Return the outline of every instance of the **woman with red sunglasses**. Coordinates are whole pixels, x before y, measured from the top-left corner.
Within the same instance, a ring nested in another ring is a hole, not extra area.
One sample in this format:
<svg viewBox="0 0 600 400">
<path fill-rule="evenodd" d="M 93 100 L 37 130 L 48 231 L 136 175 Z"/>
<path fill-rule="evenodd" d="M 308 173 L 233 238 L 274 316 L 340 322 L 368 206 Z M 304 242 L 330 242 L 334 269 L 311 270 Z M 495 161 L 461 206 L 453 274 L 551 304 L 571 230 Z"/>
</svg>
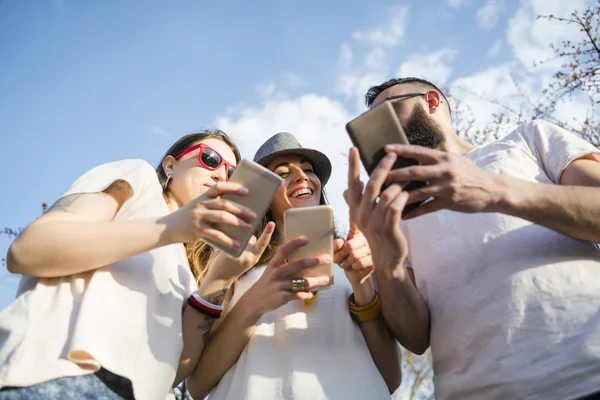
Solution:
<svg viewBox="0 0 600 400">
<path fill-rule="evenodd" d="M 250 229 L 256 216 L 251 210 L 221 198 L 224 193 L 246 194 L 248 189 L 228 181 L 240 157 L 239 151 L 227 135 L 218 130 L 184 136 L 169 149 L 156 170 L 143 160 L 127 160 L 101 165 L 83 174 L 45 214 L 26 228 L 10 247 L 7 258 L 8 270 L 23 275 L 16 301 L 0 312 L 0 399 L 164 399 L 172 388 L 194 371 L 214 319 L 219 317 L 228 282 L 243 273 L 257 262 L 270 240 L 274 226 L 267 227 L 259 239 L 252 241 L 238 260 L 214 251 L 202 239 L 208 239 L 226 246 L 241 245 L 214 227 L 219 223 Z M 209 262 L 213 268 L 207 273 Z"/>
</svg>

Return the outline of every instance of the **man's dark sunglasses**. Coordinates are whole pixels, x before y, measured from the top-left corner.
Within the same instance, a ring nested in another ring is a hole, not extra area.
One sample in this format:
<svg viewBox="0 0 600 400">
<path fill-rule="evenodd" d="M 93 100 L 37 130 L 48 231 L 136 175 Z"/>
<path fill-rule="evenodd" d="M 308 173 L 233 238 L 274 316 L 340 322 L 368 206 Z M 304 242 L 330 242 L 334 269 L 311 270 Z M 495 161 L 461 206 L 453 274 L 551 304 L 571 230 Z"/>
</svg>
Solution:
<svg viewBox="0 0 600 400">
<path fill-rule="evenodd" d="M 392 100 L 406 99 L 419 96 L 423 96 L 427 94 L 428 93 L 407 93 L 409 94 L 405 94 L 387 97 L 386 96 L 385 100 L 393 101 Z M 441 103 L 442 103 L 441 99 L 440 102 Z"/>
</svg>

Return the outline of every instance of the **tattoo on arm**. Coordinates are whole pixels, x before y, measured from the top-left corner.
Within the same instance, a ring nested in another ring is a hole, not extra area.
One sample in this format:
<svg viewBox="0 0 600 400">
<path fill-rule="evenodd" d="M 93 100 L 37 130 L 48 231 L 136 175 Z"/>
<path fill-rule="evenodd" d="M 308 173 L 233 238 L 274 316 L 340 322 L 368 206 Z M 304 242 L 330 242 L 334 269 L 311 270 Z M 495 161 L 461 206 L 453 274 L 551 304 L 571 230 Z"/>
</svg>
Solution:
<svg viewBox="0 0 600 400">
<path fill-rule="evenodd" d="M 71 213 L 77 209 L 74 205 L 80 197 L 84 196 L 83 192 L 78 194 L 74 194 L 61 198 L 52 205 L 45 213 L 54 212 L 62 212 Z"/>
<path fill-rule="evenodd" d="M 206 343 L 211 332 L 212 327 L 214 320 L 215 319 L 206 316 L 202 316 L 202 320 L 198 326 L 198 328 L 201 332 L 204 343 Z"/>
<path fill-rule="evenodd" d="M 225 287 L 220 291 L 207 295 L 207 301 L 208 301 L 214 304 L 222 304 L 225 298 L 229 288 L 229 286 Z"/>
<path fill-rule="evenodd" d="M 45 213 L 46 214 L 52 212 L 77 213 L 80 209 L 80 204 L 81 198 L 90 195 L 95 195 L 92 193 L 75 193 L 61 198 L 52 205 Z M 102 193 L 106 194 L 114 198 L 117 202 L 120 208 L 127 200 L 133 196 L 133 190 L 129 183 L 122 179 L 118 179 L 111 183 Z"/>
</svg>

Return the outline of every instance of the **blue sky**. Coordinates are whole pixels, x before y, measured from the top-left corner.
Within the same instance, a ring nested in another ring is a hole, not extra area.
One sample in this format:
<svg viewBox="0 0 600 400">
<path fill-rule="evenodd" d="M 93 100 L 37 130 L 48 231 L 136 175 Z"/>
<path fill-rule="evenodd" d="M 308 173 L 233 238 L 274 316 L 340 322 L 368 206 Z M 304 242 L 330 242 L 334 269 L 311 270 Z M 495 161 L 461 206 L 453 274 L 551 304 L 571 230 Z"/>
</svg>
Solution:
<svg viewBox="0 0 600 400">
<path fill-rule="evenodd" d="M 472 92 L 513 102 L 516 90 L 511 84 L 511 74 L 521 83 L 522 89 L 536 96 L 553 67 L 533 68 L 531 63 L 548 55 L 547 43 L 576 33 L 534 18 L 538 13 L 562 15 L 590 1 L 529 0 L 517 1 L 494 0 L 380 1 L 234 1 L 228 2 L 188 1 L 54 1 L 0 0 L 0 154 L 4 163 L 0 203 L 1 226 L 24 227 L 39 215 L 41 202 L 53 203 L 79 175 L 97 164 L 127 158 L 143 158 L 156 166 L 162 154 L 179 136 L 206 127 L 219 127 L 232 135 L 249 159 L 264 139 L 283 129 L 296 134 L 304 145 L 323 149 L 334 162 L 334 176 L 328 188 L 339 225 L 345 227 L 347 211 L 341 197 L 344 184 L 345 163 L 343 154 L 350 145 L 343 127 L 346 122 L 362 110 L 362 96 L 368 87 L 400 74 L 423 76 L 450 89 L 469 105 L 481 125 L 486 123 L 495 106 L 474 96 Z M 0 309 L 6 306 L 14 296 L 19 278 L 0 270 Z M 0 252 L 5 254 L 10 241 L 0 235 Z M 576 111 L 574 103 L 559 109 L 565 116 Z"/>
</svg>

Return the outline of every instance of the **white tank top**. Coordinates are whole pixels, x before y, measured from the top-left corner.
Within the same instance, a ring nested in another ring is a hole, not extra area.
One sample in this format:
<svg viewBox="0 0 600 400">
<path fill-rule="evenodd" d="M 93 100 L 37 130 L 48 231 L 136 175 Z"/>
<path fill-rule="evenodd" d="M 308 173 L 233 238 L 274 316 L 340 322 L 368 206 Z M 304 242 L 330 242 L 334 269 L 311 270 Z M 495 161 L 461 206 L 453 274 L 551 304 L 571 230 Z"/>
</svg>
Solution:
<svg viewBox="0 0 600 400">
<path fill-rule="evenodd" d="M 351 286 L 342 269 L 336 266 L 334 284 L 331 289 L 320 291 L 314 303 L 308 308 L 302 301 L 293 301 L 274 311 L 264 315 L 257 324 L 254 334 L 241 354 L 236 364 L 232 366 L 209 396 L 211 400 L 228 399 L 304 399 L 308 400 L 327 399 L 391 399 L 387 387 L 372 359 L 360 329 L 352 320 L 348 311 L 348 297 L 352 292 Z M 254 268 L 236 282 L 231 307 L 260 278 L 266 267 L 262 266 Z"/>
</svg>

